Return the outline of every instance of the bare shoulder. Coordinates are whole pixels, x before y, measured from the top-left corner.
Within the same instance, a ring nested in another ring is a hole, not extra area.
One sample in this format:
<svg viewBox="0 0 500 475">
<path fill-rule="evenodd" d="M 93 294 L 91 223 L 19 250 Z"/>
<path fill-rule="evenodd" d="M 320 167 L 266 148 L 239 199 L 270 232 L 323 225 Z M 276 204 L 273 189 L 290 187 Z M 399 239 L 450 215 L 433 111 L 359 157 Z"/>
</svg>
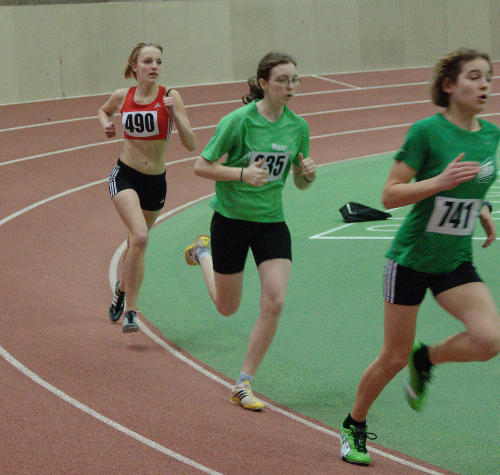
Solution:
<svg viewBox="0 0 500 475">
<path fill-rule="evenodd" d="M 121 88 L 123 89 L 118 89 L 113 92 L 108 98 L 101 108 L 103 110 L 109 114 L 113 114 L 119 110 L 122 106 L 125 100 L 127 93 L 129 89 L 127 88 Z"/>
<path fill-rule="evenodd" d="M 125 99 L 126 96 L 129 90 L 129 88 L 122 88 L 115 90 L 112 94 L 110 98 L 112 99 L 121 100 Z"/>
</svg>

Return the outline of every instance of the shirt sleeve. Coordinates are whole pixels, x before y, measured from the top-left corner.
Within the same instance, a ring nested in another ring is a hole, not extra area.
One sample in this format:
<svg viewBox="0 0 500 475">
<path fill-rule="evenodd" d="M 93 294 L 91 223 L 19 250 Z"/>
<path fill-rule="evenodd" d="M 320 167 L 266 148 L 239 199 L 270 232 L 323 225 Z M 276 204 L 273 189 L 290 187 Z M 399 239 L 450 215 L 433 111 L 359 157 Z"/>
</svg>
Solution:
<svg viewBox="0 0 500 475">
<path fill-rule="evenodd" d="M 309 144 L 310 140 L 309 131 L 309 125 L 304 119 L 300 118 L 299 124 L 301 132 L 302 138 L 302 142 L 296 156 L 292 160 L 292 164 L 296 167 L 300 167 L 298 155 L 300 153 L 302 153 L 303 157 L 306 158 L 309 156 Z"/>
<path fill-rule="evenodd" d="M 417 122 L 411 127 L 403 144 L 396 154 L 394 158 L 396 160 L 402 161 L 415 170 L 419 171 L 424 163 L 429 149 L 426 130 L 423 123 Z"/>
<path fill-rule="evenodd" d="M 218 160 L 227 153 L 234 147 L 236 138 L 238 137 L 239 125 L 236 120 L 235 121 L 231 114 L 222 118 L 219 123 L 214 134 L 211 138 L 201 154 L 202 157 L 209 161 L 214 162 Z"/>
</svg>

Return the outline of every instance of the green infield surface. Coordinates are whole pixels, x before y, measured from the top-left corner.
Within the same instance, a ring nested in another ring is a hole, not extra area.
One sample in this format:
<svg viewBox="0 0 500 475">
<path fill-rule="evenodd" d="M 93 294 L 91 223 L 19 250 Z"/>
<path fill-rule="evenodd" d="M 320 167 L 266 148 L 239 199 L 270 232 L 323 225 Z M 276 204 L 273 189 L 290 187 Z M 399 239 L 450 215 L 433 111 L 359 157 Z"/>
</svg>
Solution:
<svg viewBox="0 0 500 475">
<path fill-rule="evenodd" d="M 253 382 L 253 389 L 278 403 L 318 420 L 337 430 L 351 407 L 362 371 L 379 352 L 383 337 L 383 271 L 386 251 L 396 230 L 410 207 L 393 210 L 389 220 L 350 224 L 344 222 L 338 210 L 346 202 L 355 201 L 381 210 L 380 194 L 392 162 L 392 154 L 385 154 L 319 167 L 316 183 L 306 191 L 297 190 L 289 178 L 284 191 L 285 211 L 293 242 L 293 266 L 286 304 L 276 336 Z M 466 474 L 500 474 L 500 357 L 488 362 L 444 365 L 436 368 L 428 396 L 428 406 L 418 415 L 407 406 L 403 391 L 406 369 L 395 378 L 376 401 L 368 417 L 369 430 L 378 434 L 377 443 L 447 469 Z M 233 379 L 237 378 L 245 354 L 249 335 L 259 311 L 259 280 L 251 252 L 245 269 L 243 298 L 240 309 L 232 317 L 223 317 L 215 310 L 204 285 L 200 268 L 185 265 L 183 250 L 199 234 L 208 234 L 212 210 L 204 200 L 159 223 L 152 231 L 146 258 L 146 273 L 139 304 L 145 316 L 171 341 L 202 362 Z M 432 344 L 462 329 L 462 325 L 438 307 L 429 292 L 420 310 L 417 337 L 423 341 Z M 500 277 L 497 269 L 500 262 L 500 241 L 485 249 L 481 248 L 484 233 L 478 223 L 474 243 L 475 265 L 500 304 Z M 489 198 L 495 209 L 500 209 L 500 186 L 496 182 L 490 190 Z"/>
</svg>

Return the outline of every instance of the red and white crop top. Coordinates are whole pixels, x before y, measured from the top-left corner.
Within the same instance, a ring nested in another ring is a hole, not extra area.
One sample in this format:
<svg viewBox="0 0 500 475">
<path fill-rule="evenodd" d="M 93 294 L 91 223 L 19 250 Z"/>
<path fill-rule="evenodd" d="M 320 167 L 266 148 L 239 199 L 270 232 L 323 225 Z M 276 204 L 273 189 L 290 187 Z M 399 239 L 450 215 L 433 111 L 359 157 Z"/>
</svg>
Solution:
<svg viewBox="0 0 500 475">
<path fill-rule="evenodd" d="M 124 137 L 128 139 L 143 140 L 168 140 L 172 131 L 173 125 L 173 121 L 166 109 L 163 103 L 163 97 L 166 93 L 166 88 L 163 86 L 159 86 L 158 94 L 154 101 L 147 105 L 137 104 L 134 100 L 134 96 L 136 89 L 136 85 L 128 90 L 124 103 L 121 110 L 122 118 L 122 122 L 124 129 Z"/>
</svg>

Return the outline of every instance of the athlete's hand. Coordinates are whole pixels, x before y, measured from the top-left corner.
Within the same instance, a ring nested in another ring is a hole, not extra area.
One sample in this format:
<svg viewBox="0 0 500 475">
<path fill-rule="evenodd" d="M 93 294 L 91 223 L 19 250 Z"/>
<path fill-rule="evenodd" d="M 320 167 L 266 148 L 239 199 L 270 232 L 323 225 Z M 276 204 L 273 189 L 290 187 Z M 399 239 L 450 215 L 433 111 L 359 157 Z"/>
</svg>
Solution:
<svg viewBox="0 0 500 475">
<path fill-rule="evenodd" d="M 304 159 L 303 154 L 299 152 L 299 161 L 302 174 L 305 178 L 305 179 L 310 182 L 315 179 L 316 171 L 316 165 L 314 161 L 310 158 L 308 157 Z"/>
<path fill-rule="evenodd" d="M 111 138 L 115 136 L 116 135 L 116 131 L 115 126 L 113 122 L 108 122 L 103 128 L 106 137 Z"/>
<path fill-rule="evenodd" d="M 174 98 L 170 96 L 164 96 L 163 99 L 163 103 L 165 107 L 165 108 L 169 114 L 173 114 L 171 113 L 174 112 Z"/>
<path fill-rule="evenodd" d="M 269 174 L 268 170 L 264 170 L 261 168 L 264 162 L 262 158 L 259 162 L 255 162 L 248 167 L 243 169 L 242 181 L 252 186 L 259 187 L 264 185 L 267 181 Z"/>
<path fill-rule="evenodd" d="M 479 216 L 481 225 L 486 233 L 486 239 L 482 246 L 484 248 L 485 248 L 492 244 L 496 239 L 496 227 L 488 208 L 484 205 Z"/>
<path fill-rule="evenodd" d="M 480 170 L 480 166 L 477 162 L 463 161 L 462 160 L 466 154 L 462 152 L 446 167 L 441 174 L 437 176 L 440 186 L 438 187 L 442 190 L 448 190 L 454 188 L 462 183 L 473 179 Z"/>
</svg>

